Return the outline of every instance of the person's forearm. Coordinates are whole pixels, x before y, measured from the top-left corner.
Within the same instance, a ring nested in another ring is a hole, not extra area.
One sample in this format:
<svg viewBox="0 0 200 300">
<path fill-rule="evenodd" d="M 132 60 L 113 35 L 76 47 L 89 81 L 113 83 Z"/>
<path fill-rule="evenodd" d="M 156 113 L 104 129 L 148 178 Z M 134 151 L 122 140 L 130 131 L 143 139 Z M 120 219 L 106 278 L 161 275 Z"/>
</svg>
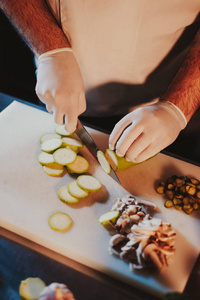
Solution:
<svg viewBox="0 0 200 300">
<path fill-rule="evenodd" d="M 12 22 L 13 23 L 34 53 L 38 56 L 43 53 L 51 50 L 59 48 L 70 47 L 70 43 L 55 19 L 52 14 L 47 5 L 45 0 L 0 0 L 0 7 Z"/>
<path fill-rule="evenodd" d="M 200 29 L 189 49 L 188 53 L 180 69 L 174 79 L 169 86 L 165 94 L 160 98 L 169 101 L 173 103 L 181 109 L 185 116 L 188 122 L 200 105 Z"/>
</svg>

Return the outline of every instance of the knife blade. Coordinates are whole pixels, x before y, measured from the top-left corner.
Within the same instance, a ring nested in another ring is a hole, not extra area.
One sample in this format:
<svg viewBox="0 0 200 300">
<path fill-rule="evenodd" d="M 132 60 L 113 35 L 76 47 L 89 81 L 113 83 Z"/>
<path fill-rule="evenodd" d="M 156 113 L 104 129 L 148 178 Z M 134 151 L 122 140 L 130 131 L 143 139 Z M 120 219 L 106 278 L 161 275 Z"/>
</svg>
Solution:
<svg viewBox="0 0 200 300">
<path fill-rule="evenodd" d="M 97 157 L 97 152 L 100 151 L 100 150 L 89 133 L 88 132 L 80 120 L 78 119 L 76 131 L 76 133 L 80 139 L 90 152 L 93 156 L 98 162 L 100 164 Z M 120 184 L 120 183 L 119 179 L 111 166 L 111 170 L 109 174 L 116 182 Z"/>
</svg>

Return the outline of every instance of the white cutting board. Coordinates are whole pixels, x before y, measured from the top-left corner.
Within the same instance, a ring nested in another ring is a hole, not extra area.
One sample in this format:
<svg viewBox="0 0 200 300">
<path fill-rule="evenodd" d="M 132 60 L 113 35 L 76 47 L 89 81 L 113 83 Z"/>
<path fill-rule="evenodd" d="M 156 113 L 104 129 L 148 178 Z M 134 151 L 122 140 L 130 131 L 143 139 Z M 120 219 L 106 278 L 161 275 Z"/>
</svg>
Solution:
<svg viewBox="0 0 200 300">
<path fill-rule="evenodd" d="M 166 209 L 163 204 L 164 200 L 155 191 L 156 184 L 161 180 L 165 180 L 169 176 L 174 174 L 181 175 L 186 175 L 200 178 L 200 171 L 199 167 L 165 155 L 159 154 L 146 162 L 117 173 L 126 191 L 111 179 L 98 165 L 86 148 L 82 151 L 91 164 L 89 171 L 99 178 L 103 185 L 102 189 L 79 202 L 79 204 L 68 206 L 57 199 L 57 190 L 74 178 L 67 174 L 61 178 L 56 178 L 46 175 L 37 160 L 37 156 L 40 152 L 39 138 L 43 133 L 53 132 L 55 126 L 52 116 L 44 112 L 22 104 L 15 101 L 0 114 L 0 225 L 5 228 L 79 262 L 158 296 L 170 291 L 182 292 L 198 256 L 200 247 L 200 213 L 197 212 L 187 215 L 174 209 Z M 152 201 L 157 205 L 158 209 L 156 216 L 170 222 L 177 232 L 176 243 L 176 251 L 172 264 L 159 275 L 146 272 L 131 272 L 126 263 L 108 254 L 109 233 L 98 222 L 99 216 L 110 209 L 114 198 L 122 196 L 128 193 Z M 48 216 L 57 211 L 62 211 L 68 213 L 74 221 L 73 226 L 65 233 L 55 232 L 48 227 Z M 104 150 L 107 146 L 108 135 L 91 129 L 88 129 L 99 147 Z"/>
</svg>

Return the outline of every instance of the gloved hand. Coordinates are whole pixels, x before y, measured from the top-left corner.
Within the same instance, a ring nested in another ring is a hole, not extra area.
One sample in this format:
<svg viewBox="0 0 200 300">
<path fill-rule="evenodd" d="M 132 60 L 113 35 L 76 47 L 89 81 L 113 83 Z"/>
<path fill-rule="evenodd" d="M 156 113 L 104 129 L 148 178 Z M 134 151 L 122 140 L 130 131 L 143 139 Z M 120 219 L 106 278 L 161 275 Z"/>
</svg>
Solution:
<svg viewBox="0 0 200 300">
<path fill-rule="evenodd" d="M 159 102 L 141 107 L 128 114 L 116 124 L 109 138 L 109 146 L 111 150 L 116 150 L 116 153 L 120 156 L 125 156 L 126 159 L 137 163 L 141 162 L 156 154 L 174 141 L 177 137 L 182 129 L 184 129 L 187 124 L 186 118 L 180 109 L 175 105 L 167 101 L 159 101 Z"/>
<path fill-rule="evenodd" d="M 55 122 L 61 125 L 65 123 L 66 125 L 66 130 L 70 133 L 76 130 L 77 119 L 79 115 L 85 111 L 86 105 L 84 85 L 81 73 L 73 51 L 69 48 L 62 48 L 49 51 L 39 56 L 38 61 L 36 92 L 41 101 L 46 104 L 47 112 L 53 113 Z"/>
</svg>

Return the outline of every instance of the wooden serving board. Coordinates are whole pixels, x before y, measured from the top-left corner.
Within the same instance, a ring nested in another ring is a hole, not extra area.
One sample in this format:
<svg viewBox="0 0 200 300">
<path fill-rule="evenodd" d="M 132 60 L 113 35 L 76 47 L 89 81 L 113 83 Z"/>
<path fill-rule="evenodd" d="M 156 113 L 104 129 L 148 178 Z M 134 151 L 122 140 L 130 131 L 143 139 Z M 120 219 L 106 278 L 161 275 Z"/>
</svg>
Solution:
<svg viewBox="0 0 200 300">
<path fill-rule="evenodd" d="M 90 163 L 89 173 L 93 174 L 102 182 L 103 186 L 99 191 L 90 194 L 88 198 L 82 199 L 77 205 L 67 205 L 60 201 L 57 196 L 58 189 L 75 178 L 68 174 L 60 178 L 51 177 L 44 173 L 42 166 L 37 162 L 37 156 L 40 152 L 39 138 L 43 134 L 54 131 L 55 126 L 52 116 L 44 112 L 15 101 L 0 114 L 0 222 L 1 226 L 52 250 L 97 270 L 130 284 L 138 287 L 154 295 L 161 296 L 165 293 L 172 291 L 182 292 L 198 256 L 200 247 L 200 212 L 195 212 L 190 215 L 171 209 L 165 209 L 164 204 L 164 199 L 154 191 L 158 182 L 174 174 L 192 176 L 200 179 L 199 167 L 163 154 L 159 154 L 150 160 L 117 173 L 123 186 L 118 185 L 112 178 L 104 172 L 84 146 L 83 153 Z M 109 235 L 105 228 L 97 221 L 100 215 L 110 210 L 114 199 L 130 193 L 138 197 L 151 201 L 157 205 L 155 216 L 159 217 L 166 221 L 170 222 L 177 232 L 176 243 L 176 252 L 172 263 L 160 274 L 154 274 L 146 272 L 131 272 L 126 263 L 110 255 L 108 251 Z M 57 232 L 50 229 L 48 225 L 48 216 L 57 211 L 62 211 L 69 214 L 73 220 L 73 224 L 67 232 Z M 107 146 L 108 136 L 100 132 L 87 128 L 100 148 L 104 151 Z"/>
</svg>

